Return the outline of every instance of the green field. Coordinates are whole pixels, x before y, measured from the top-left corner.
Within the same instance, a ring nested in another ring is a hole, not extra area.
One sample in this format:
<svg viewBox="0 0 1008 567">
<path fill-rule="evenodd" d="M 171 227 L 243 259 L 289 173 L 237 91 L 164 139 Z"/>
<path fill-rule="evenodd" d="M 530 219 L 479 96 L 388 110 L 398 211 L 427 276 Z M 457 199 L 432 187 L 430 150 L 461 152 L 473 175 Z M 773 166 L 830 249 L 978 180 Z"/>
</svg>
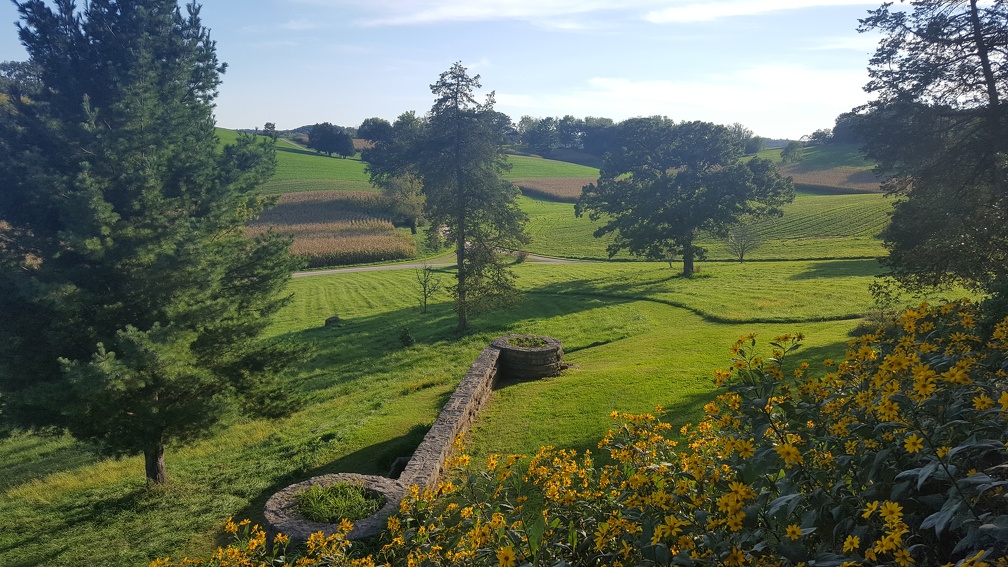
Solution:
<svg viewBox="0 0 1008 567">
<path fill-rule="evenodd" d="M 520 155 L 509 155 L 508 160 L 512 168 L 503 176 L 509 180 L 556 178 L 581 178 L 592 177 L 597 178 L 600 171 L 596 168 L 560 161 Z"/>
<path fill-rule="evenodd" d="M 822 194 L 798 191 L 794 202 L 784 207 L 784 217 L 762 220 L 754 225 L 765 242 L 748 256 L 753 260 L 782 260 L 848 258 L 873 258 L 885 254 L 878 236 L 887 221 L 892 202 L 881 194 Z M 531 252 L 551 256 L 593 259 L 608 259 L 606 247 L 612 238 L 595 239 L 592 234 L 601 223 L 591 222 L 587 217 L 575 218 L 573 204 L 522 198 L 521 206 L 529 216 L 528 231 L 533 241 L 527 247 Z M 700 244 L 707 247 L 710 260 L 733 260 L 718 239 L 707 237 L 700 240 Z M 616 259 L 630 259 L 629 253 L 621 252 Z"/>
</svg>

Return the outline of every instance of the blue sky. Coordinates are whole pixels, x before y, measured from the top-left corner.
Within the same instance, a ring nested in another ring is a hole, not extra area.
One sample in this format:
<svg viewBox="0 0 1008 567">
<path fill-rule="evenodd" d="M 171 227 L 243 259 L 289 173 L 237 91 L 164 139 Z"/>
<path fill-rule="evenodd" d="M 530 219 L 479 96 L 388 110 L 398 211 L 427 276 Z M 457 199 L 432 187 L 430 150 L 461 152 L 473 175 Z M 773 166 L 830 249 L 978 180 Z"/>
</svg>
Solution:
<svg viewBox="0 0 1008 567">
<path fill-rule="evenodd" d="M 326 121 L 350 127 L 373 115 L 392 120 L 403 111 L 427 112 L 433 100 L 428 86 L 457 60 L 481 76 L 484 92 L 496 91 L 496 108 L 518 121 L 521 116 L 605 116 L 618 121 L 632 116 L 665 115 L 676 120 L 705 120 L 727 124 L 739 122 L 765 137 L 795 138 L 832 125 L 835 116 L 869 100 L 862 88 L 867 79 L 866 65 L 878 36 L 857 33 L 858 19 L 880 4 L 853 0 L 204 0 L 202 17 L 217 43 L 219 57 L 229 65 L 217 103 L 218 125 L 230 128 L 256 127 L 270 120 L 282 129 Z M 16 36 L 17 13 L 11 2 L 0 2 L 0 61 L 26 58 Z"/>
</svg>

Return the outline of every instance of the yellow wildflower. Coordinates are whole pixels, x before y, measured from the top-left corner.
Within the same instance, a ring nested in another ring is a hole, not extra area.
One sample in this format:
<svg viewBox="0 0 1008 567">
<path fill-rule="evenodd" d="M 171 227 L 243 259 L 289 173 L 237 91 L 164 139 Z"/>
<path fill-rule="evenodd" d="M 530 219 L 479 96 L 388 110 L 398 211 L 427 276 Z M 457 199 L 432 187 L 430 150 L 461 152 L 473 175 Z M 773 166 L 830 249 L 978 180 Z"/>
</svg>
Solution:
<svg viewBox="0 0 1008 567">
<path fill-rule="evenodd" d="M 849 535 L 844 542 L 843 549 L 843 553 L 850 553 L 858 551 L 860 548 L 860 540 L 859 536 L 853 535 Z"/>
<path fill-rule="evenodd" d="M 499 567 L 513 567 L 516 562 L 516 556 L 512 546 L 506 546 L 497 550 L 496 555 L 499 562 Z"/>
<path fill-rule="evenodd" d="M 989 409 L 994 406 L 994 401 L 984 393 L 982 391 L 979 395 L 973 398 L 973 404 L 974 408 L 981 411 Z"/>
<path fill-rule="evenodd" d="M 797 540 L 802 536 L 802 531 L 800 527 L 794 524 L 792 524 L 786 527 L 786 536 L 793 540 Z"/>
<path fill-rule="evenodd" d="M 920 437 L 915 434 L 912 434 L 905 438 L 904 444 L 905 450 L 909 453 L 913 454 L 919 452 L 923 447 L 923 441 Z"/>
</svg>

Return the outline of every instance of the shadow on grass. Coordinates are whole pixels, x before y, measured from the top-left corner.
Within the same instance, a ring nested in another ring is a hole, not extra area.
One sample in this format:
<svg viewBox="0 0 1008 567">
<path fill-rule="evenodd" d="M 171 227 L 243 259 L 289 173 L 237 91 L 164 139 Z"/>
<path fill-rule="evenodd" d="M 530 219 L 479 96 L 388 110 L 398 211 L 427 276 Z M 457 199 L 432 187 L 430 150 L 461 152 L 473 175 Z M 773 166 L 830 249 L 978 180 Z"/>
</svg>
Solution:
<svg viewBox="0 0 1008 567">
<path fill-rule="evenodd" d="M 790 277 L 793 280 L 804 280 L 838 278 L 855 277 L 873 277 L 882 273 L 883 269 L 877 259 L 858 259 L 856 260 L 837 260 L 812 262 L 808 270 Z"/>
</svg>

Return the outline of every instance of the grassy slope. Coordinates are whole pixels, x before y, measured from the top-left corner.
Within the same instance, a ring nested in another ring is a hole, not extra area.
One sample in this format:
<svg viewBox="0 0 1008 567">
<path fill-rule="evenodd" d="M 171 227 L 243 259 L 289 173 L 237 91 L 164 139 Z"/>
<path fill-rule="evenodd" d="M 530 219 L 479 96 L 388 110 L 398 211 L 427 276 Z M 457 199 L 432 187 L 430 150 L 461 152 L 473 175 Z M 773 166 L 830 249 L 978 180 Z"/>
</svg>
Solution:
<svg viewBox="0 0 1008 567">
<path fill-rule="evenodd" d="M 289 378 L 304 405 L 289 418 L 272 421 L 235 418 L 192 447 L 168 447 L 169 487 L 150 490 L 143 486 L 142 459 L 101 460 L 70 439 L 16 434 L 0 440 L 0 563 L 6 566 L 99 564 L 137 565 L 161 555 L 205 555 L 219 544 L 220 525 L 229 514 L 261 521 L 262 504 L 275 490 L 317 474 L 339 471 L 385 473 L 394 458 L 411 453 L 473 358 L 494 337 L 510 332 L 544 333 L 561 338 L 573 369 L 554 379 L 500 386 L 473 437 L 473 453 L 530 452 L 541 444 L 592 449 L 608 425 L 609 410 L 644 411 L 662 403 L 678 422 L 695 420 L 712 393 L 711 371 L 729 363 L 728 347 L 735 337 L 755 330 L 765 337 L 798 329 L 811 335 L 803 356 L 838 357 L 854 318 L 870 305 L 866 286 L 878 269 L 872 260 L 705 263 L 698 277 L 684 281 L 662 263 L 523 264 L 517 267 L 520 285 L 530 293 L 519 309 L 479 317 L 476 331 L 461 337 L 452 332 L 454 317 L 448 296 L 441 296 L 426 316 L 417 312 L 413 271 L 354 273 L 295 279 L 291 285 L 295 300 L 280 315 L 271 333 L 316 344 L 316 356 Z M 870 250 L 873 222 L 847 223 L 856 210 L 880 207 L 874 196 L 802 195 L 782 222 L 808 216 L 814 222 L 777 225 L 777 246 L 764 245 L 766 256 L 786 257 L 813 240 L 816 255 L 840 258 L 851 255 L 857 238 L 866 238 Z M 533 215 L 534 249 L 569 255 L 604 256 L 585 219 L 574 219 L 571 206 L 524 199 L 522 205 Z M 325 169 L 360 163 L 282 150 L 279 176 L 305 191 L 330 177 L 341 183 L 360 182 L 348 173 Z M 403 327 L 409 327 L 418 344 L 403 349 L 396 338 Z M 564 166 L 530 163 L 519 166 L 555 174 Z M 336 313 L 346 322 L 338 328 L 324 328 L 321 321 Z M 808 238 L 830 232 L 831 238 Z"/>
</svg>

